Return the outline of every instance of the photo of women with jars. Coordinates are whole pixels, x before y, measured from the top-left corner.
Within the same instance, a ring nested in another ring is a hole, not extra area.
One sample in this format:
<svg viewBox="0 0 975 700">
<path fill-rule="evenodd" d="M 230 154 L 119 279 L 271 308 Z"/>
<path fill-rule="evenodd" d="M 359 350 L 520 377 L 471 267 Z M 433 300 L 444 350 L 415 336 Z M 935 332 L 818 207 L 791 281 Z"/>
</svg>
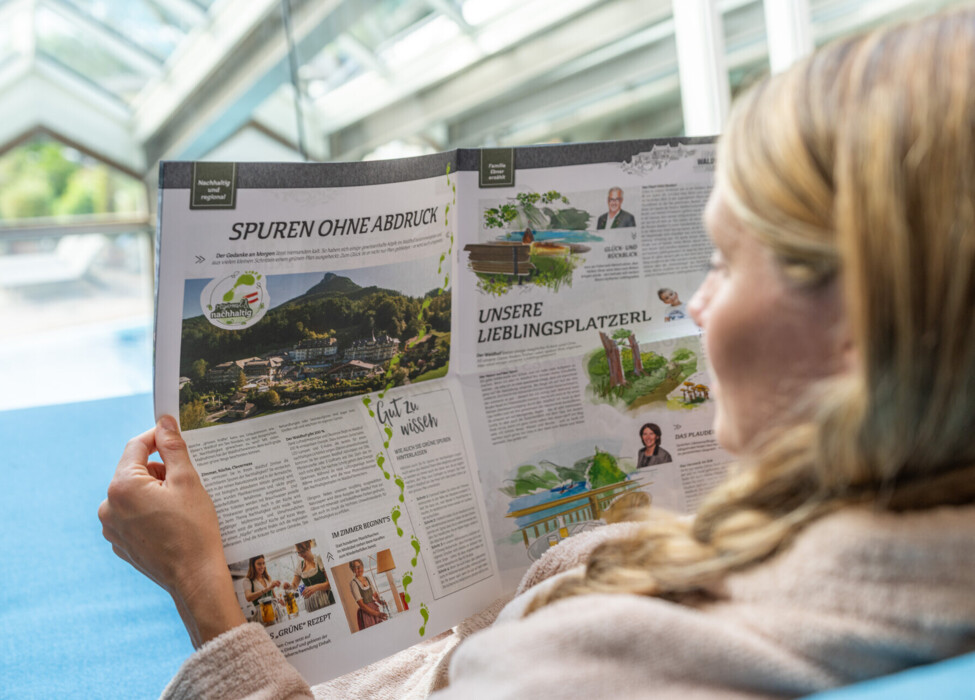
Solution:
<svg viewBox="0 0 975 700">
<path fill-rule="evenodd" d="M 320 556 L 312 552 L 313 540 L 306 540 L 295 545 L 295 550 L 301 558 L 301 563 L 296 570 L 294 577 L 290 584 L 286 583 L 285 588 L 296 588 L 300 590 L 306 612 L 312 612 L 335 603 L 334 595 Z"/>
</svg>

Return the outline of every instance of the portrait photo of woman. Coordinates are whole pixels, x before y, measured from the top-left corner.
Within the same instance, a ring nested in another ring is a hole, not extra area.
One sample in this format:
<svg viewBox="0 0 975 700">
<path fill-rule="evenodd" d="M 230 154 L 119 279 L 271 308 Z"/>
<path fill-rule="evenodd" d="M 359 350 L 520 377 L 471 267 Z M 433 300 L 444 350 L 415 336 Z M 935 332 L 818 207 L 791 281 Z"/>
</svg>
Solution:
<svg viewBox="0 0 975 700">
<path fill-rule="evenodd" d="M 638 452 L 637 459 L 637 468 L 642 468 L 672 462 L 672 458 L 669 452 L 661 447 L 661 430 L 658 424 L 652 423 L 645 423 L 640 429 L 639 435 L 643 446 Z"/>
</svg>

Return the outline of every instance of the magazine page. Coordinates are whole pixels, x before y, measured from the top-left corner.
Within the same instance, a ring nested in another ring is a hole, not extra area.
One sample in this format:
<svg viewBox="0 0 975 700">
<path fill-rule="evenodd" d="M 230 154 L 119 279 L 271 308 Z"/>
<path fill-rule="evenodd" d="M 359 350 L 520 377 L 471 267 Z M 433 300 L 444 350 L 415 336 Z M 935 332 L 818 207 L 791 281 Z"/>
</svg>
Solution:
<svg viewBox="0 0 975 700">
<path fill-rule="evenodd" d="M 606 523 L 626 504 L 642 503 L 679 513 L 693 513 L 702 497 L 725 475 L 729 458 L 712 436 L 713 405 L 704 346 L 684 304 L 706 275 L 711 248 L 701 221 L 713 177 L 713 145 L 708 138 L 460 151 L 458 188 L 463 204 L 459 226 L 455 342 L 459 372 L 470 417 L 483 492 L 505 587 L 513 587 L 528 564 L 568 535 Z"/>
<path fill-rule="evenodd" d="M 156 412 L 178 415 L 191 458 L 216 506 L 227 558 L 241 607 L 247 618 L 258 622 L 311 684 L 354 670 L 452 626 L 497 598 L 500 588 L 459 385 L 451 376 L 451 287 L 456 201 L 452 154 L 390 162 L 327 165 L 163 163 L 160 181 L 155 394 Z"/>
</svg>

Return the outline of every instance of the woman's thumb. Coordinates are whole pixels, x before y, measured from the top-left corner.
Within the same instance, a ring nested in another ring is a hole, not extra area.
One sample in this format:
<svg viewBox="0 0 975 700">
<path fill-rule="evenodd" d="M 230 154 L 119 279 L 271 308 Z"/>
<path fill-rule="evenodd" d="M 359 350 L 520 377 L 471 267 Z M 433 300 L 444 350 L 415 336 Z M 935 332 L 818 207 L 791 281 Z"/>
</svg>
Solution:
<svg viewBox="0 0 975 700">
<path fill-rule="evenodd" d="M 167 476 L 171 476 L 176 472 L 183 469 L 193 469 L 189 457 L 186 445 L 180 434 L 176 420 L 170 415 L 162 415 L 157 423 L 155 438 L 157 452 L 166 466 Z"/>
</svg>

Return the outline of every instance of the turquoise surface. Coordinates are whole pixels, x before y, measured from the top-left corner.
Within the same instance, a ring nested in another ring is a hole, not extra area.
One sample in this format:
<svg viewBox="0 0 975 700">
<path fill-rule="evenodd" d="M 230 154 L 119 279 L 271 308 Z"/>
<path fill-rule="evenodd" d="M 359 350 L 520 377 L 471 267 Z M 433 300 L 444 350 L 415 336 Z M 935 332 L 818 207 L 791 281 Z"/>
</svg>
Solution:
<svg viewBox="0 0 975 700">
<path fill-rule="evenodd" d="M 4 568 L 13 585 L 7 589 L 0 611 L 0 656 L 3 660 L 4 680 L 0 695 L 5 698 L 155 698 L 193 649 L 168 594 L 116 557 L 102 535 L 96 513 L 126 440 L 153 425 L 152 396 L 144 394 L 89 402 L 0 411 L 0 472 L 3 482 L 0 498 L 0 527 Z"/>
</svg>

